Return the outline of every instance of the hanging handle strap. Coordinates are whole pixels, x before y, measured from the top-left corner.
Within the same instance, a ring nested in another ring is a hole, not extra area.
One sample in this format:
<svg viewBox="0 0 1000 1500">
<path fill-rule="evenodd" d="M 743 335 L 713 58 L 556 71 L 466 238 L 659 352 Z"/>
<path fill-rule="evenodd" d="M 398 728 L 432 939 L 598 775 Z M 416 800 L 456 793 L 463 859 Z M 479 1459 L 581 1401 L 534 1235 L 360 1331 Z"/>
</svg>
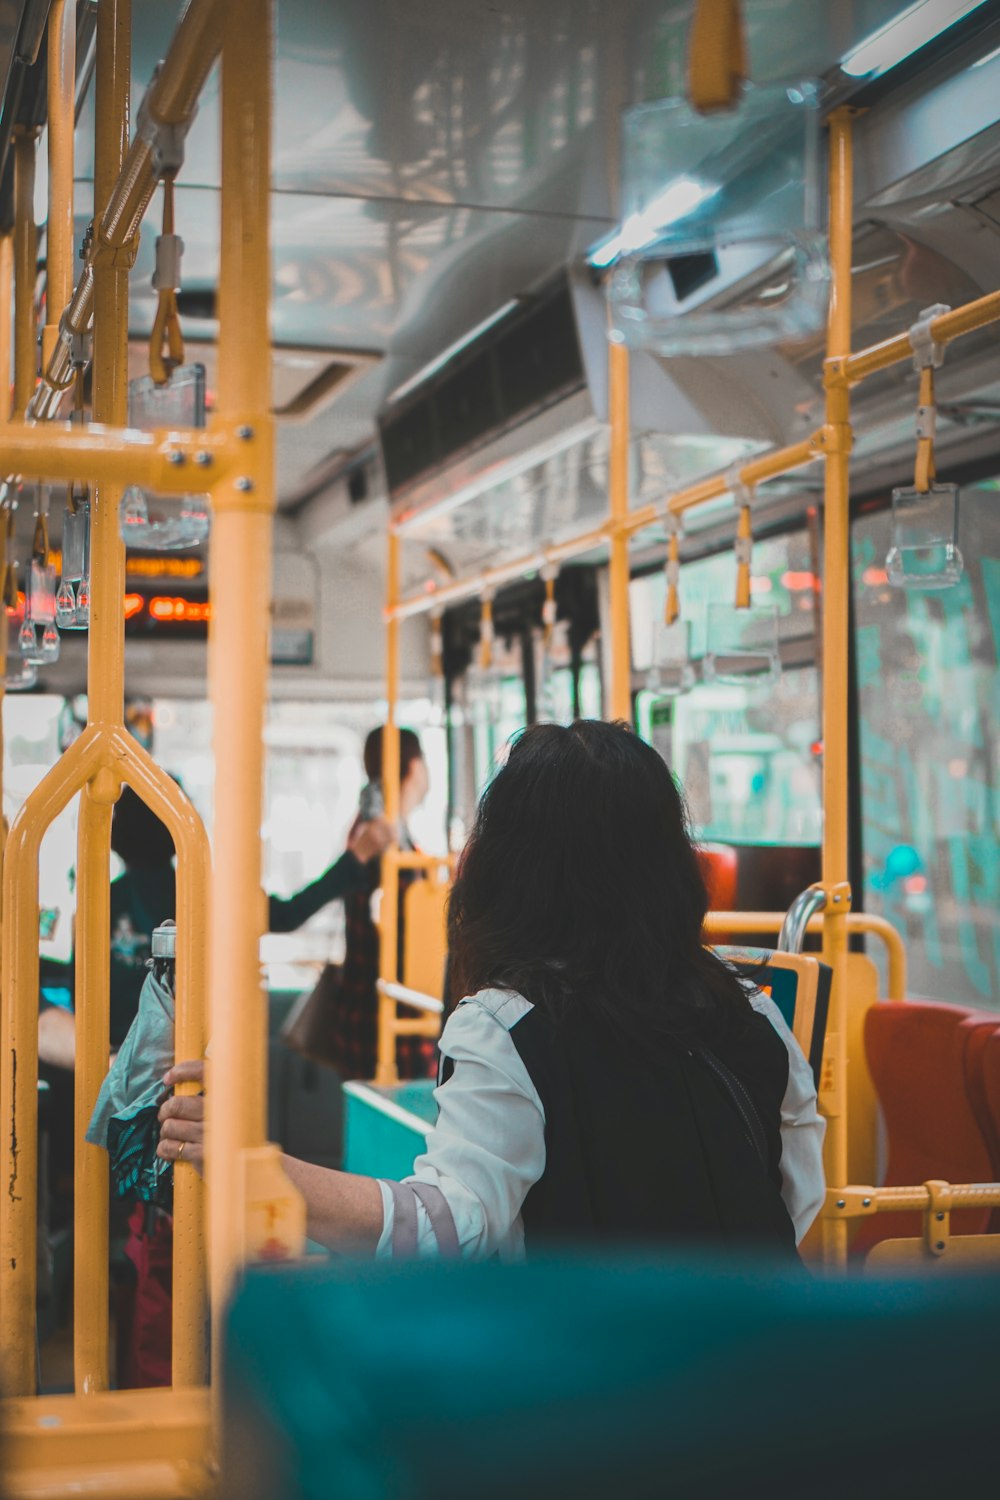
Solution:
<svg viewBox="0 0 1000 1500">
<path fill-rule="evenodd" d="M 920 377 L 919 401 L 916 421 L 917 445 L 915 462 L 914 487 L 919 493 L 927 493 L 937 477 L 934 451 L 937 413 L 935 391 L 935 370 L 944 363 L 945 346 L 934 339 L 933 326 L 935 320 L 950 311 L 948 304 L 935 304 L 921 312 L 919 319 L 909 328 L 908 335 L 914 358 L 914 366 Z"/>
<path fill-rule="evenodd" d="M 916 424 L 917 438 L 914 477 L 914 488 L 920 493 L 927 493 L 936 478 L 935 446 L 936 426 L 936 407 L 934 383 L 934 368 L 926 365 L 920 372 L 920 390 Z"/>
<path fill-rule="evenodd" d="M 150 341 L 149 355 L 150 371 L 154 383 L 161 385 L 168 383 L 171 371 L 183 363 L 185 351 L 176 295 L 180 285 L 180 265 L 184 247 L 181 237 L 174 233 L 174 184 L 172 176 L 164 179 L 163 231 L 156 243 L 156 266 L 152 281 L 153 287 L 158 293 L 157 309 Z"/>
<path fill-rule="evenodd" d="M 679 532 L 676 518 L 671 517 L 671 527 L 669 535 L 667 557 L 665 569 L 666 589 L 664 623 L 667 627 L 671 626 L 679 619 L 680 613 L 679 586 L 680 571 Z"/>
<path fill-rule="evenodd" d="M 481 670 L 488 671 L 493 665 L 494 632 L 493 611 L 493 591 L 484 589 L 481 599 L 480 643 L 479 662 Z"/>
<path fill-rule="evenodd" d="M 688 97 L 693 108 L 700 112 L 729 108 L 737 102 L 741 85 L 747 77 L 747 58 L 741 0 L 697 0 L 689 36 L 688 77 Z"/>
<path fill-rule="evenodd" d="M 545 652 L 550 652 L 554 631 L 557 620 L 557 607 L 555 595 L 555 587 L 559 569 L 554 564 L 546 564 L 541 573 L 545 589 L 545 594 L 542 610 L 543 636 Z"/>
</svg>

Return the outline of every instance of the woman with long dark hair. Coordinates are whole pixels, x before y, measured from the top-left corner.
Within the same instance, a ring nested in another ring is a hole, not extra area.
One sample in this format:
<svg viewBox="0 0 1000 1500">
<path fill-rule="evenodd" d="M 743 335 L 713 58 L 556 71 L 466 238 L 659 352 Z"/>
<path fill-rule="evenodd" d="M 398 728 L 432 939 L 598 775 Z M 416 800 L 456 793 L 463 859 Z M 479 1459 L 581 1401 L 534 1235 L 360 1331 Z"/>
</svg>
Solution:
<svg viewBox="0 0 1000 1500">
<path fill-rule="evenodd" d="M 442 1032 L 438 1122 L 408 1181 L 388 1184 L 286 1160 L 287 1171 L 307 1197 L 310 1236 L 332 1247 L 368 1248 L 382 1254 L 437 1250 L 514 1257 L 553 1237 L 683 1240 L 791 1252 L 823 1202 L 822 1127 L 809 1067 L 771 1001 L 751 990 L 701 942 L 708 901 L 677 789 L 661 757 L 623 726 L 581 720 L 568 728 L 544 724 L 523 732 L 483 796 L 452 894 L 449 925 L 453 993 L 464 995 Z M 160 1153 L 172 1160 L 187 1141 L 186 1160 L 201 1158 L 201 1100 L 175 1097 L 164 1106 Z M 200 1063 L 175 1068 L 168 1082 L 200 1076 Z"/>
</svg>

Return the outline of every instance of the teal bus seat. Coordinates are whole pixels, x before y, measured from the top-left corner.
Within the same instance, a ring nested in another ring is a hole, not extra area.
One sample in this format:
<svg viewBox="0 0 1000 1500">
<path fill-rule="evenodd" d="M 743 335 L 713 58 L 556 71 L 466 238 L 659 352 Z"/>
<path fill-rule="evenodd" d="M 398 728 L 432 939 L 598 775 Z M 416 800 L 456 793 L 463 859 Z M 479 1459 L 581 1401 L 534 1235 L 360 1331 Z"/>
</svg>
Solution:
<svg viewBox="0 0 1000 1500">
<path fill-rule="evenodd" d="M 606 1252 L 510 1265 L 446 1261 L 374 1262 L 253 1270 L 230 1307 L 225 1338 L 223 1471 L 231 1500 L 607 1500 L 804 1496 L 812 1500 L 888 1500 L 994 1492 L 996 1414 L 1000 1400 L 996 1331 L 1000 1323 L 1000 1277 L 820 1278 L 746 1259 L 725 1268 L 706 1255 L 684 1261 Z"/>
<path fill-rule="evenodd" d="M 432 1079 L 419 1079 L 384 1087 L 373 1084 L 352 1081 L 344 1084 L 345 1130 L 344 1167 L 351 1172 L 400 1181 L 411 1172 L 415 1157 L 423 1151 L 427 1135 L 437 1119 L 437 1106 L 433 1096 L 435 1083 Z"/>
<path fill-rule="evenodd" d="M 820 1079 L 829 1014 L 833 970 L 814 955 L 795 955 L 758 948 L 716 946 L 715 951 L 728 962 L 750 978 L 770 996 L 799 1043 L 810 1065 L 817 1087 Z"/>
</svg>

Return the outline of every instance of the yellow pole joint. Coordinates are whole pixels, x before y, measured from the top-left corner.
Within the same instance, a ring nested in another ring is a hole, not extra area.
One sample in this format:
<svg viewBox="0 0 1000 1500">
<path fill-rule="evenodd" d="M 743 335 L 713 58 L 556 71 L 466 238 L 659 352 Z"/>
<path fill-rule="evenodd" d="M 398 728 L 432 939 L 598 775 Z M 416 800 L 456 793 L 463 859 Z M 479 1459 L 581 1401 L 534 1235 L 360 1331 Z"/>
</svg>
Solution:
<svg viewBox="0 0 1000 1500">
<path fill-rule="evenodd" d="M 214 467 L 215 454 L 225 455 L 226 462 L 221 481 L 213 486 L 212 503 L 214 512 L 273 515 L 276 508 L 276 497 L 273 482 L 275 439 L 275 424 L 271 417 L 258 415 L 252 420 L 239 418 L 216 422 L 209 430 L 217 447 L 208 450 L 207 455 Z M 195 453 L 195 464 L 199 463 L 199 455 Z"/>
<path fill-rule="evenodd" d="M 928 1194 L 928 1201 L 924 1216 L 924 1236 L 925 1246 L 929 1255 L 936 1258 L 947 1252 L 950 1236 L 950 1213 L 952 1205 L 953 1189 L 951 1184 L 942 1180 L 928 1180 L 924 1185 Z"/>
<path fill-rule="evenodd" d="M 851 910 L 852 894 L 851 886 L 847 881 L 829 885 L 822 881 L 818 881 L 811 888 L 823 891 L 826 899 L 826 906 L 821 910 L 825 913 L 829 912 L 838 916 L 844 916 Z"/>
<path fill-rule="evenodd" d="M 117 271 L 132 271 L 136 262 L 140 245 L 140 236 L 138 232 L 121 244 L 115 244 L 107 240 L 97 230 L 94 237 L 94 246 L 89 265 L 94 269 L 111 269 Z"/>
<path fill-rule="evenodd" d="M 872 1187 L 853 1185 L 839 1188 L 827 1188 L 822 1214 L 824 1218 L 845 1220 L 874 1215 L 878 1210 L 878 1190 Z"/>
</svg>

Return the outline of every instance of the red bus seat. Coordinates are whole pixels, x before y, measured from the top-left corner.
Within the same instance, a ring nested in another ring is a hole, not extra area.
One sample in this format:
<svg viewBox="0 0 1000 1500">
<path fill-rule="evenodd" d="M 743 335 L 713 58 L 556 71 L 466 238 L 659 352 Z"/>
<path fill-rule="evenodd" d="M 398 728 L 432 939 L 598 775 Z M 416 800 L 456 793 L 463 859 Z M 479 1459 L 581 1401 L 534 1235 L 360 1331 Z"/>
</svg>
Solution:
<svg viewBox="0 0 1000 1500">
<path fill-rule="evenodd" d="M 967 1091 L 971 1107 L 990 1156 L 993 1180 L 1000 1181 L 1000 1114 L 995 1115 L 990 1106 L 990 1099 L 985 1072 L 985 1056 L 990 1039 L 1000 1030 L 1000 1014 L 974 1011 L 961 1023 L 960 1031 L 963 1042 L 963 1052 Z"/>
<path fill-rule="evenodd" d="M 995 1016 L 996 1026 L 984 1036 L 978 1060 L 983 1102 L 989 1116 L 992 1140 L 1000 1144 L 1000 1017 Z M 991 1232 L 1000 1232 L 1000 1209 L 993 1209 L 990 1225 Z M 995 1162 L 994 1179 L 1000 1181 L 1000 1162 Z"/>
<path fill-rule="evenodd" d="M 697 855 L 709 897 L 709 910 L 714 911 L 732 911 L 736 908 L 738 881 L 738 851 L 729 845 L 708 843 L 698 847 Z M 712 933 L 712 943 L 725 944 L 733 941 L 732 933 Z"/>
<path fill-rule="evenodd" d="M 884 1186 L 916 1185 L 936 1178 L 959 1184 L 991 1181 L 993 1164 L 967 1092 L 965 1064 L 968 1037 L 961 1027 L 974 1013 L 965 1008 L 927 1002 L 878 1003 L 870 1008 L 865 1019 L 865 1047 L 869 1068 L 883 1116 L 889 1146 Z M 862 1221 L 852 1246 L 852 1254 L 864 1254 L 882 1240 L 920 1236 L 923 1217 L 916 1213 L 885 1213 Z M 973 1234 L 986 1231 L 990 1209 L 957 1211 L 952 1217 L 952 1233 Z"/>
</svg>

